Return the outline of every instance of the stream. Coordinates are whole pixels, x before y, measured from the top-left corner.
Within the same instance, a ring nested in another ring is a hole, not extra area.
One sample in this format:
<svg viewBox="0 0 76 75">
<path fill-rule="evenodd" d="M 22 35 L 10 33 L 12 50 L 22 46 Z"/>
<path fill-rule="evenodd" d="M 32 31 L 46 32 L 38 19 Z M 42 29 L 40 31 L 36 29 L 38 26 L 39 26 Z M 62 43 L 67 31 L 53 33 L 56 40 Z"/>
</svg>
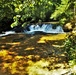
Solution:
<svg viewBox="0 0 76 75">
<path fill-rule="evenodd" d="M 40 25 L 36 24 L 38 25 L 28 25 L 20 31 L 22 32 L 20 33 L 28 34 L 32 34 L 30 35 L 37 34 L 50 34 L 53 33 L 51 34 L 60 33 L 64 33 L 64 31 L 62 27 L 60 26 L 49 24 L 44 24 Z M 18 29 L 18 28 L 15 28 L 10 31 L 7 31 L 1 34 L 0 33 L 0 37 L 12 34 L 15 34 Z M 21 29 L 19 29 L 19 30 L 20 30 Z"/>
<path fill-rule="evenodd" d="M 0 69 L 0 74 L 4 75 L 11 75 L 15 74 L 22 75 L 70 75 L 72 74 L 72 70 L 73 69 L 69 68 L 67 61 L 68 61 L 67 58 L 68 58 L 64 50 L 63 51 L 64 44 L 63 46 L 63 42 L 65 39 L 67 34 L 64 31 L 61 26 L 57 26 L 53 27 L 53 25 L 49 24 L 50 25 L 44 24 L 42 25 L 29 25 L 25 28 L 24 28 L 20 34 L 16 33 L 16 31 L 15 30 L 7 31 L 1 34 L 0 35 L 0 60 L 1 60 L 0 64 L 2 65 Z M 34 35 L 34 34 L 38 33 L 38 35 Z M 6 73 L 4 74 L 3 74 L 2 71 Z M 30 34 L 33 36 L 28 36 Z M 45 33 L 46 35 L 42 34 Z M 28 74 L 26 73 L 27 71 L 28 73 Z M 8 73 L 7 71 L 8 69 Z M 40 35 L 41 34 L 43 35 Z M 10 36 L 7 36 L 8 35 Z"/>
</svg>

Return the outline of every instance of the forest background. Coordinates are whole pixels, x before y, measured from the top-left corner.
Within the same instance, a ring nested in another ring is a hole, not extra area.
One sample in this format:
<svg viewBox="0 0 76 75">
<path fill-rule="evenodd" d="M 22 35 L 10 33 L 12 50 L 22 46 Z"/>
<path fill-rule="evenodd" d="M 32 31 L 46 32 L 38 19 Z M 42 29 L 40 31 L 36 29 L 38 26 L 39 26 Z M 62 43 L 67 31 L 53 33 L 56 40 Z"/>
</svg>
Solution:
<svg viewBox="0 0 76 75">
<path fill-rule="evenodd" d="M 24 26 L 28 24 L 29 23 L 33 23 L 31 22 L 36 23 L 39 21 L 46 22 L 56 21 L 59 21 L 59 24 L 62 25 L 63 25 L 67 22 L 69 22 L 75 19 L 76 11 L 75 13 L 76 9 L 75 10 L 76 6 L 76 1 L 74 0 L 45 0 L 47 1 L 43 0 L 6 0 L 8 1 L 4 0 L 0 0 L 0 26 L 5 26 L 6 28 L 8 24 L 10 27 L 10 24 L 12 28 L 15 26 L 19 25 Z"/>
</svg>

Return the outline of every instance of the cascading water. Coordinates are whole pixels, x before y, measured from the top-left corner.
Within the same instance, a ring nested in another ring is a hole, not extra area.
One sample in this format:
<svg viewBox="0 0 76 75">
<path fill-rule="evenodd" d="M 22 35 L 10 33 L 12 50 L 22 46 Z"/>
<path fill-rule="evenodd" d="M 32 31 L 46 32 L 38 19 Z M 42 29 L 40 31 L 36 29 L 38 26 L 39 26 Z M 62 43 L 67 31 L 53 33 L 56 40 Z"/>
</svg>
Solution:
<svg viewBox="0 0 76 75">
<path fill-rule="evenodd" d="M 0 34 L 0 37 L 5 36 L 11 34 L 15 34 L 15 31 L 7 31 L 2 34 Z"/>
<path fill-rule="evenodd" d="M 56 26 L 56 29 L 55 27 L 54 29 L 52 24 L 44 24 L 40 25 L 30 25 L 27 27 L 26 28 L 25 30 L 24 28 L 24 33 L 29 34 L 35 34 L 35 32 L 39 32 L 48 33 L 64 33 L 64 32 L 61 26 Z"/>
<path fill-rule="evenodd" d="M 48 34 L 53 33 L 64 33 L 64 32 L 61 26 L 55 26 L 55 29 L 53 26 L 55 25 L 49 24 L 44 24 L 40 25 L 30 25 L 28 26 L 24 29 L 21 28 L 22 33 L 21 31 L 21 33 L 30 34 L 34 34 L 39 33 L 40 34 L 41 33 L 46 33 L 46 34 L 50 33 Z M 5 36 L 11 34 L 15 34 L 17 30 L 20 30 L 20 28 L 16 28 L 10 31 L 7 31 L 2 34 L 0 34 L 0 37 Z"/>
</svg>

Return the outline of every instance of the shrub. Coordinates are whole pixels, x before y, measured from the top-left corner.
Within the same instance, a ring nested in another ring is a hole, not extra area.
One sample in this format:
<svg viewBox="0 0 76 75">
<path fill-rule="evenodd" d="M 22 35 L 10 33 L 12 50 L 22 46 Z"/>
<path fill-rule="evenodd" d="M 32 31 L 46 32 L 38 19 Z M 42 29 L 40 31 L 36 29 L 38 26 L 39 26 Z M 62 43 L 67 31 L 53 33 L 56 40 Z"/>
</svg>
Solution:
<svg viewBox="0 0 76 75">
<path fill-rule="evenodd" d="M 76 65 L 76 33 L 72 34 L 72 32 L 67 39 L 65 41 L 65 47 L 64 48 L 68 54 L 69 58 L 69 62 L 72 66 L 75 65 Z"/>
</svg>

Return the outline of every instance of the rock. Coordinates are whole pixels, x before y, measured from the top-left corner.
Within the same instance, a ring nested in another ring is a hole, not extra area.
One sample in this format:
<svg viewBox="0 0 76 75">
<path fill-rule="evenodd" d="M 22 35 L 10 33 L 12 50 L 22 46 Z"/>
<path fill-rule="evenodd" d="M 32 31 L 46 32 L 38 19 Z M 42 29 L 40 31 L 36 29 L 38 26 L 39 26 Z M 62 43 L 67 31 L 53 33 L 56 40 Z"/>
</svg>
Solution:
<svg viewBox="0 0 76 75">
<path fill-rule="evenodd" d="M 75 26 L 73 23 L 70 22 L 66 23 L 63 27 L 63 28 L 65 32 L 69 32 L 72 31 Z"/>
<path fill-rule="evenodd" d="M 76 33 L 76 26 L 75 26 L 72 31 L 72 33 Z"/>
</svg>

